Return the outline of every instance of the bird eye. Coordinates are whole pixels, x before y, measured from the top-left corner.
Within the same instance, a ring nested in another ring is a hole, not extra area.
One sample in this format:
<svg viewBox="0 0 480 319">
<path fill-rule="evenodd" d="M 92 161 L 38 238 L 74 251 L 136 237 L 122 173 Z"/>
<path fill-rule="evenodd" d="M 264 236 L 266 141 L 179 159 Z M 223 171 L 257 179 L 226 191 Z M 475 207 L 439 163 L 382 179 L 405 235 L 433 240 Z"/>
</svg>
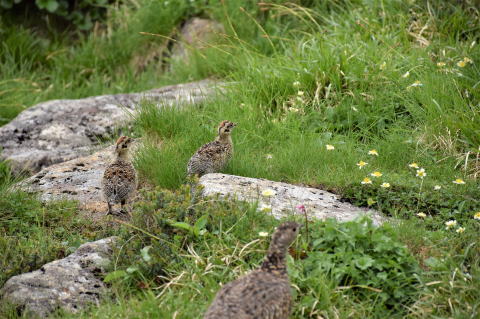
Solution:
<svg viewBox="0 0 480 319">
<path fill-rule="evenodd" d="M 296 230 L 296 228 L 293 228 L 294 233 Z"/>
</svg>

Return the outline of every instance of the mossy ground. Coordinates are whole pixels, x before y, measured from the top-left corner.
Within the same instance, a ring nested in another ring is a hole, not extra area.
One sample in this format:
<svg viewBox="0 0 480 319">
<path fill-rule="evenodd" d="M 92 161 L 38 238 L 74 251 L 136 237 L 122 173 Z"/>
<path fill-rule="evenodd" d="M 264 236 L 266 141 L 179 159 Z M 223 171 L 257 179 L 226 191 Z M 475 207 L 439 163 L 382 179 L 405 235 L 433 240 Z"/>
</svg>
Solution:
<svg viewBox="0 0 480 319">
<path fill-rule="evenodd" d="M 360 242 L 372 244 L 354 252 L 350 279 L 336 279 L 325 263 L 315 277 L 309 275 L 302 255 L 314 256 L 314 245 L 303 231 L 289 263 L 296 296 L 294 318 L 476 318 L 480 310 L 480 253 L 477 239 L 480 222 L 472 217 L 480 209 L 478 176 L 480 172 L 479 135 L 480 78 L 479 13 L 474 1 L 375 1 L 310 1 L 259 3 L 248 1 L 161 1 L 141 0 L 110 8 L 108 16 L 97 30 L 72 37 L 55 31 L 43 32 L 11 24 L 7 13 L 0 22 L 0 108 L 0 120 L 6 123 L 20 111 L 40 101 L 56 98 L 76 98 L 100 94 L 143 90 L 169 84 L 211 77 L 232 83 L 227 91 L 193 109 L 158 109 L 147 101 L 142 102 L 130 134 L 145 137 L 147 145 L 135 160 L 142 177 L 160 189 L 146 193 L 134 211 L 134 220 L 114 230 L 90 224 L 78 216 L 76 204 L 67 202 L 43 205 L 30 195 L 8 188 L 14 182 L 5 163 L 1 165 L 0 253 L 12 262 L 0 264 L 0 284 L 13 275 L 38 268 L 41 264 L 66 255 L 81 243 L 116 233 L 126 240 L 124 249 L 118 251 L 109 281 L 114 289 L 110 299 L 80 315 L 58 314 L 62 317 L 108 318 L 199 318 L 220 285 L 257 266 L 269 241 L 257 234 L 261 231 L 271 232 L 278 221 L 257 212 L 255 207 L 243 203 L 191 200 L 189 191 L 184 189 L 186 161 L 197 148 L 214 137 L 216 124 L 225 119 L 239 123 L 233 134 L 235 155 L 225 173 L 319 186 L 332 191 L 357 204 L 368 205 L 398 219 L 398 223 L 376 231 L 351 225 L 348 229 L 322 222 L 311 224 L 309 238 L 329 236 L 329 247 L 320 246 L 323 253 L 337 247 L 357 247 L 364 230 L 376 234 Z M 146 65 L 139 65 L 138 53 L 165 47 L 166 38 L 138 32 L 172 36 L 177 25 L 191 16 L 213 17 L 225 25 L 225 35 L 209 48 L 193 52 L 188 64 L 168 60 L 161 51 Z M 358 270 L 385 261 L 370 250 L 389 242 L 396 248 L 385 253 L 384 259 L 398 262 L 398 281 L 387 271 L 388 286 L 399 284 L 392 300 L 406 300 L 393 306 L 378 289 L 379 270 L 363 281 L 353 282 Z M 408 166 L 415 161 L 428 174 L 423 179 L 416 176 L 417 170 Z M 455 219 L 458 226 L 447 230 L 444 222 Z M 379 178 L 369 176 L 374 170 L 383 173 Z M 362 160 L 368 163 L 362 170 L 356 164 Z M 373 184 L 359 183 L 368 176 Z M 379 156 L 367 154 L 375 148 Z M 466 184 L 452 183 L 459 178 Z M 379 186 L 389 182 L 389 189 Z"/>
</svg>

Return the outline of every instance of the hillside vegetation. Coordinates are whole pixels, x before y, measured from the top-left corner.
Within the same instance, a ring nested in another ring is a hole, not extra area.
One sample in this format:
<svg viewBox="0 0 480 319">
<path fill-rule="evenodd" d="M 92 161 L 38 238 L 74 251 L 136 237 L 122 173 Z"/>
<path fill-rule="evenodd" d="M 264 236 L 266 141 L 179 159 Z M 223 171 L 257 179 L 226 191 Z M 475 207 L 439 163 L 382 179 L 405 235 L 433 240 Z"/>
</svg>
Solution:
<svg viewBox="0 0 480 319">
<path fill-rule="evenodd" d="M 133 0 L 107 5 L 105 18 L 89 31 L 60 31 L 46 24 L 42 27 L 22 26 L 6 10 L 0 19 L 0 121 L 4 125 L 24 109 L 42 101 L 59 98 L 79 98 L 99 94 L 140 91 L 165 85 L 210 78 L 229 83 L 223 91 L 194 109 L 158 108 L 149 101 L 142 101 L 128 134 L 144 138 L 145 146 L 134 160 L 142 179 L 151 186 L 133 208 L 133 219 L 114 228 L 88 221 L 79 215 L 76 202 L 42 204 L 33 196 L 9 187 L 16 181 L 5 162 L 0 165 L 0 256 L 0 286 L 13 275 L 36 269 L 47 262 L 67 255 L 84 242 L 117 234 L 123 241 L 105 281 L 112 285 L 111 298 L 81 314 L 57 313 L 61 318 L 200 318 L 221 285 L 258 266 L 270 239 L 258 233 L 271 232 L 279 222 L 253 205 L 196 197 L 186 181 L 186 162 L 199 146 L 214 138 L 216 125 L 224 118 L 239 123 L 233 134 L 235 153 L 225 173 L 312 186 L 332 191 L 356 205 L 370 207 L 396 219 L 390 224 L 375 228 L 366 220 L 341 224 L 331 221 L 312 221 L 293 246 L 288 264 L 295 298 L 292 318 L 478 318 L 480 314 L 480 182 L 480 13 L 476 1 L 366 1 L 356 0 L 255 2 L 246 0 L 212 1 L 175 1 Z M 169 42 L 184 21 L 195 16 L 212 18 L 222 23 L 226 32 L 206 48 L 191 51 L 187 62 L 168 58 Z M 18 318 L 14 309 L 4 309 L 0 316 Z"/>
</svg>

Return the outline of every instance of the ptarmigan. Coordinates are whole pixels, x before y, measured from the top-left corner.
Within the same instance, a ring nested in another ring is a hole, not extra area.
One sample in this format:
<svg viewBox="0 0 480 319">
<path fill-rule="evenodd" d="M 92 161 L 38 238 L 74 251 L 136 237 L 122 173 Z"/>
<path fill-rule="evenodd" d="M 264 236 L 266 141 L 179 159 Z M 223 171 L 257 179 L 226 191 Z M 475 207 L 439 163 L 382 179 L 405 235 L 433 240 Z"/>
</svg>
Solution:
<svg viewBox="0 0 480 319">
<path fill-rule="evenodd" d="M 127 157 L 129 149 L 133 140 L 131 137 L 123 136 L 117 140 L 116 144 L 115 153 L 116 157 L 113 162 L 106 167 L 102 181 L 102 187 L 104 195 L 108 205 L 108 213 L 113 214 L 112 205 L 119 203 L 121 204 L 121 212 L 125 212 L 123 210 L 124 206 L 129 198 L 134 192 L 137 184 L 136 171 L 134 167 Z"/>
<path fill-rule="evenodd" d="M 273 234 L 269 250 L 265 259 L 261 267 L 244 276 L 224 285 L 218 293 L 206 313 L 203 319 L 268 319 L 288 319 L 291 308 L 291 297 L 290 284 L 287 272 L 286 261 L 287 250 L 290 245 L 295 239 L 301 226 L 295 222 L 285 222 L 279 226 Z"/>
<path fill-rule="evenodd" d="M 199 177 L 205 174 L 219 172 L 224 168 L 232 156 L 233 152 L 233 145 L 231 135 L 232 129 L 237 125 L 235 123 L 225 120 L 218 125 L 218 135 L 215 140 L 204 145 L 193 155 L 189 161 L 187 168 L 188 175 L 198 175 Z"/>
</svg>

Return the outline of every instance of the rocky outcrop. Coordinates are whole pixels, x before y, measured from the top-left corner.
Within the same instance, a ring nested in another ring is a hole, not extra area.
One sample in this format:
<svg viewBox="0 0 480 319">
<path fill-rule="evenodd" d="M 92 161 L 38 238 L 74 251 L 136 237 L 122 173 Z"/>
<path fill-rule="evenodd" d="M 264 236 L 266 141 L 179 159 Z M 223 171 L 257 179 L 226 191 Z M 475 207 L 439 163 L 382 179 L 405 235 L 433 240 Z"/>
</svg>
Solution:
<svg viewBox="0 0 480 319">
<path fill-rule="evenodd" d="M 115 128 L 132 119 L 125 110 L 134 110 L 135 106 L 143 99 L 155 101 L 161 105 L 175 105 L 194 104 L 203 100 L 215 91 L 218 83 L 208 80 L 169 86 L 140 93 L 107 95 L 74 100 L 54 100 L 38 104 L 24 111 L 8 124 L 0 128 L 0 146 L 2 150 L 0 158 L 9 160 L 16 171 L 38 172 L 43 168 L 53 164 L 67 161 L 91 153 L 92 147 L 97 145 L 99 139 L 107 137 L 113 133 Z"/>
<path fill-rule="evenodd" d="M 65 199 L 78 201 L 81 209 L 91 212 L 107 212 L 107 205 L 102 196 L 101 182 L 105 168 L 113 158 L 114 145 L 90 155 L 78 158 L 58 164 L 55 164 L 43 169 L 38 173 L 32 176 L 21 183 L 20 187 L 30 192 L 38 193 L 41 201 L 60 200 Z"/>
<path fill-rule="evenodd" d="M 303 214 L 301 209 L 296 208 L 299 205 L 303 205 L 308 217 L 319 219 L 334 218 L 341 222 L 353 220 L 362 215 L 369 214 L 375 224 L 379 224 L 383 221 L 383 217 L 378 212 L 362 208 L 356 207 L 348 203 L 341 202 L 336 195 L 319 189 L 298 186 L 280 182 L 230 175 L 215 173 L 217 174 L 207 174 L 201 177 L 199 182 L 203 189 L 203 196 L 210 196 L 218 195 L 224 198 L 233 198 L 250 202 L 258 202 L 259 210 L 267 212 L 278 218 L 294 214 Z"/>
<path fill-rule="evenodd" d="M 97 241 L 83 244 L 72 254 L 63 259 L 46 264 L 38 270 L 12 277 L 8 280 L 0 291 L 0 302 L 7 302 L 13 304 L 21 312 L 28 313 L 27 317 L 35 316 L 44 317 L 59 308 L 75 313 L 89 304 L 98 304 L 101 298 L 107 291 L 101 277 L 105 271 L 105 267 L 109 265 L 113 246 L 117 237 L 111 237 Z"/>
<path fill-rule="evenodd" d="M 223 25 L 216 21 L 208 19 L 204 19 L 196 17 L 186 21 L 181 30 L 178 42 L 173 46 L 172 53 L 172 59 L 179 59 L 183 60 L 187 58 L 189 50 L 194 49 L 199 50 L 211 46 L 219 37 L 219 35 L 225 33 Z"/>
</svg>

